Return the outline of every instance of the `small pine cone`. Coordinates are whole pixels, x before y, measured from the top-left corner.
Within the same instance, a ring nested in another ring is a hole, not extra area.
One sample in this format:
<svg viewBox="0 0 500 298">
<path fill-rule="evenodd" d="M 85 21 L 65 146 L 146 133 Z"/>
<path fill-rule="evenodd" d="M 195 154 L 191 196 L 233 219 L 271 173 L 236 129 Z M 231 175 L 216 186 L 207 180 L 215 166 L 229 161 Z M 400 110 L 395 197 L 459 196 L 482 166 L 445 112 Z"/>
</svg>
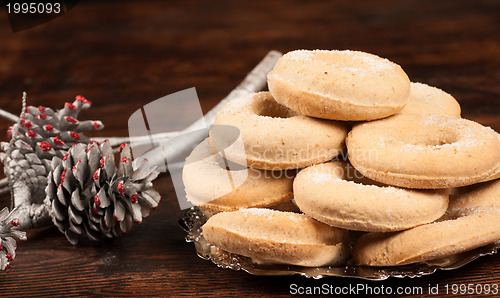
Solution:
<svg viewBox="0 0 500 298">
<path fill-rule="evenodd" d="M 21 183 L 30 190 L 31 203 L 41 204 L 45 195 L 44 190 L 47 184 L 47 175 L 51 168 L 50 165 L 50 161 L 46 159 L 42 159 L 35 153 L 30 145 L 21 139 L 13 141 L 12 147 L 9 143 L 2 143 L 2 145 L 7 145 L 7 147 L 2 146 L 3 151 L 0 155 L 2 161 L 4 165 L 4 172 L 9 179 L 12 187 L 13 183 Z"/>
<path fill-rule="evenodd" d="M 26 233 L 15 229 L 19 224 L 18 220 L 15 216 L 14 212 L 9 212 L 7 208 L 5 208 L 0 211 L 0 270 L 6 270 L 10 268 L 10 262 L 15 258 L 16 254 L 16 241 L 14 237 L 22 240 L 26 240 Z"/>
<path fill-rule="evenodd" d="M 90 141 L 82 132 L 102 129 L 104 127 L 101 121 L 92 121 L 94 120 L 80 121 L 76 119 L 80 111 L 89 108 L 91 103 L 82 96 L 77 96 L 73 103 L 66 103 L 63 109 L 55 111 L 48 107 L 38 107 L 30 106 L 26 108 L 25 112 L 19 122 L 13 125 L 8 132 L 9 137 L 18 140 L 22 140 L 32 148 L 40 158 L 50 159 L 54 156 L 62 157 L 73 144 L 80 142 L 87 143 Z M 15 135 L 11 134 L 15 131 Z"/>
<path fill-rule="evenodd" d="M 49 172 L 45 203 L 49 208 L 53 222 L 72 244 L 77 244 L 80 239 L 98 240 L 102 238 L 112 238 L 129 231 L 134 221 L 140 223 L 144 217 L 148 216 L 151 209 L 156 207 L 161 199 L 159 193 L 153 189 L 152 181 L 158 176 L 159 172 L 156 168 L 150 167 L 146 161 L 134 171 L 132 164 L 130 149 L 127 144 L 120 147 L 121 156 L 117 169 L 110 144 L 106 141 L 100 144 L 93 142 L 87 145 L 82 143 L 74 145 L 62 159 L 55 157 L 52 162 L 53 171 Z"/>
<path fill-rule="evenodd" d="M 55 111 L 50 108 L 41 106 L 37 107 L 30 106 L 26 108 L 21 118 L 17 123 L 10 127 L 7 134 L 12 139 L 11 143 L 1 142 L 2 153 L 0 155 L 1 160 L 4 165 L 4 170 L 8 178 L 13 192 L 18 188 L 29 188 L 30 196 L 30 203 L 40 204 L 45 196 L 46 178 L 51 169 L 51 161 L 54 156 L 63 157 L 72 145 L 78 142 L 88 143 L 89 139 L 81 133 L 86 131 L 103 129 L 103 124 L 99 121 L 78 121 L 76 118 L 79 112 L 90 107 L 90 102 L 81 96 L 77 96 L 73 103 L 66 103 L 63 109 Z"/>
</svg>

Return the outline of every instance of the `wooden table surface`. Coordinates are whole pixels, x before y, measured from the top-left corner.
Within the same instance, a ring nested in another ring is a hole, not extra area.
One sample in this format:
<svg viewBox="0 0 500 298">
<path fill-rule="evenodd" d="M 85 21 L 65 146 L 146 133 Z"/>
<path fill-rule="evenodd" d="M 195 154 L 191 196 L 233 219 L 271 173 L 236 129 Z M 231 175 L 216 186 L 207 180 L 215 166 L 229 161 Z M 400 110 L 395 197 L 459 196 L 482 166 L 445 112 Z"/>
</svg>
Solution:
<svg viewBox="0 0 500 298">
<path fill-rule="evenodd" d="M 352 49 L 371 52 L 400 64 L 412 80 L 440 87 L 453 95 L 461 104 L 464 117 L 500 130 L 500 1 L 433 1 L 399 1 L 395 0 L 354 2 L 350 1 L 199 1 L 81 1 L 66 14 L 52 21 L 24 31 L 12 33 L 6 13 L 0 12 L 0 107 L 13 113 L 19 113 L 21 92 L 28 91 L 28 105 L 47 105 L 57 109 L 80 93 L 93 101 L 92 109 L 81 114 L 80 119 L 101 119 L 107 127 L 94 136 L 127 136 L 127 118 L 138 108 L 162 96 L 195 86 L 205 113 L 234 88 L 269 50 L 287 51 L 297 49 Z M 343 278 L 308 279 L 303 277 L 264 277 L 220 268 L 196 256 L 194 246 L 184 241 L 185 233 L 176 225 L 183 212 L 179 209 L 169 174 L 162 174 L 154 183 L 164 198 L 159 207 L 140 225 L 135 225 L 130 233 L 118 239 L 99 244 L 72 246 L 55 228 L 29 232 L 29 241 L 18 242 L 18 255 L 9 271 L 0 273 L 0 293 L 11 296 L 28 295 L 133 295 L 177 296 L 181 295 L 232 296 L 288 295 L 291 283 L 303 286 L 355 286 L 360 283 L 372 286 L 396 287 L 400 286 L 423 287 L 426 295 L 428 285 L 439 285 L 440 295 L 446 295 L 445 286 L 455 284 L 500 284 L 500 255 L 483 257 L 458 270 L 438 272 L 430 276 L 373 282 Z M 9 206 L 9 195 L 0 198 L 2 206 Z M 0 119 L 0 129 L 5 130 L 10 122 Z"/>
</svg>

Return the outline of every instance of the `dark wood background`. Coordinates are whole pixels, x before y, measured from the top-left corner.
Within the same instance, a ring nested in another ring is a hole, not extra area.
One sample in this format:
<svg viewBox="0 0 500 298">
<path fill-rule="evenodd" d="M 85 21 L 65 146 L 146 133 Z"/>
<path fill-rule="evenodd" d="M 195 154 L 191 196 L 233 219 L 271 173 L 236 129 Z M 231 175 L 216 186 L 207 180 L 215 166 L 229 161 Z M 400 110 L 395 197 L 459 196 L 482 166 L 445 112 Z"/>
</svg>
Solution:
<svg viewBox="0 0 500 298">
<path fill-rule="evenodd" d="M 453 1 L 340 1 L 224 1 L 82 1 L 66 14 L 48 23 L 12 34 L 6 13 L 0 10 L 0 107 L 16 114 L 20 111 L 21 93 L 27 91 L 29 105 L 45 105 L 58 108 L 78 94 L 83 94 L 94 103 L 92 109 L 82 114 L 79 119 L 101 119 L 107 127 L 97 136 L 127 136 L 127 119 L 136 109 L 162 96 L 195 86 L 205 112 L 211 108 L 242 80 L 248 71 L 270 50 L 288 51 L 295 49 L 354 49 L 374 53 L 400 64 L 412 80 L 440 87 L 455 96 L 462 106 L 464 116 L 500 131 L 500 1 Z M 0 273 L 0 293 L 11 296 L 43 294 L 79 295 L 141 295 L 174 296 L 182 295 L 225 296 L 288 295 L 290 283 L 306 286 L 329 284 L 343 286 L 365 283 L 371 286 L 427 286 L 438 284 L 443 295 L 445 285 L 471 283 L 500 284 L 500 255 L 484 257 L 458 270 L 439 272 L 430 276 L 412 279 L 392 279 L 382 282 L 370 282 L 352 279 L 330 278 L 316 280 L 299 277 L 262 277 L 220 268 L 197 257 L 193 245 L 184 242 L 185 233 L 176 224 L 183 213 L 178 207 L 170 177 L 164 173 L 154 183 L 164 197 L 159 207 L 140 225 L 136 225 L 127 236 L 103 244 L 71 246 L 58 231 L 51 229 L 30 232 L 28 241 L 18 243 L 18 255 L 9 271 Z M 0 198 L 1 205 L 9 206 L 8 194 Z M 9 121 L 0 120 L 0 130 L 6 130 Z"/>
</svg>

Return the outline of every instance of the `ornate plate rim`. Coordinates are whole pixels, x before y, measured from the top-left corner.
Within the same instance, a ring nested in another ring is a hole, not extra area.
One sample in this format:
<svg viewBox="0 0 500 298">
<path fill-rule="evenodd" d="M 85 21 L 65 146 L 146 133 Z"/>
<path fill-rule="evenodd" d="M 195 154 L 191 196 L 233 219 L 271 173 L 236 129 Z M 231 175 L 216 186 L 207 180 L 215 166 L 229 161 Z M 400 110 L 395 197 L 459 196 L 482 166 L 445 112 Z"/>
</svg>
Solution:
<svg viewBox="0 0 500 298">
<path fill-rule="evenodd" d="M 483 256 L 496 254 L 500 248 L 500 240 L 492 244 L 459 254 L 445 258 L 407 265 L 402 266 L 382 267 L 375 267 L 357 266 L 349 264 L 343 267 L 316 267 L 312 268 L 282 264 L 274 264 L 262 265 L 253 263 L 250 258 L 230 253 L 209 244 L 203 237 L 201 227 L 206 221 L 205 217 L 198 207 L 192 207 L 186 211 L 184 215 L 179 221 L 179 225 L 187 234 L 185 238 L 186 242 L 190 242 L 194 243 L 197 254 L 200 258 L 211 261 L 219 267 L 237 270 L 241 270 L 253 275 L 266 276 L 282 276 L 301 275 L 309 278 L 320 279 L 328 276 L 354 278 L 358 279 L 380 281 L 385 280 L 391 277 L 403 278 L 408 277 L 410 278 L 419 277 L 432 274 L 439 270 L 455 270 Z"/>
</svg>

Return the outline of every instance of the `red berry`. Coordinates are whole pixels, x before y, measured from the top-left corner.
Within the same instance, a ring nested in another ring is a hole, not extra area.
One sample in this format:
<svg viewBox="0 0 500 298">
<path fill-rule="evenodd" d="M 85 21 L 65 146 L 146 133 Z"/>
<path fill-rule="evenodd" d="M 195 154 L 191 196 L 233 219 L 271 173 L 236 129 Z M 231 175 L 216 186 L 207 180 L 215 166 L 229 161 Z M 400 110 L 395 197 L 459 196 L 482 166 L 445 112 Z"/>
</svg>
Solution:
<svg viewBox="0 0 500 298">
<path fill-rule="evenodd" d="M 65 106 L 67 109 L 74 110 L 76 109 L 76 106 L 71 103 L 65 103 Z"/>
<path fill-rule="evenodd" d="M 80 160 L 72 167 L 72 171 L 75 171 L 76 170 L 78 165 L 82 160 Z"/>
<path fill-rule="evenodd" d="M 97 129 L 101 128 L 101 124 L 99 122 L 95 121 L 93 122 L 92 123 L 92 124 L 95 130 L 99 130 Z"/>
<path fill-rule="evenodd" d="M 28 121 L 26 121 L 24 122 L 24 126 L 26 129 L 30 129 L 32 125 L 32 123 Z"/>
<path fill-rule="evenodd" d="M 51 124 L 47 124 L 43 126 L 45 130 L 51 132 L 49 131 L 53 131 L 53 126 Z"/>
<path fill-rule="evenodd" d="M 126 146 L 126 144 L 121 144 L 119 147 L 119 153 L 123 152 L 122 151 Z"/>
<path fill-rule="evenodd" d="M 100 161 L 100 166 L 101 168 L 104 167 L 105 163 L 105 160 L 103 156 Z"/>
<path fill-rule="evenodd" d="M 66 121 L 70 123 L 75 124 L 79 121 L 78 120 L 70 116 L 66 116 L 64 117 Z"/>
<path fill-rule="evenodd" d="M 85 97 L 81 96 L 82 95 L 78 95 L 74 98 L 78 101 L 81 102 L 85 102 L 86 101 Z"/>
<path fill-rule="evenodd" d="M 63 141 L 57 136 L 55 137 L 54 137 L 53 141 L 55 145 L 61 146 L 65 144 L 64 141 Z"/>
<path fill-rule="evenodd" d="M 10 222 L 11 225 L 15 227 L 19 226 L 20 224 L 18 220 L 19 219 L 12 219 Z"/>
<path fill-rule="evenodd" d="M 39 145 L 42 151 L 48 151 L 52 149 L 52 146 L 47 142 L 43 141 L 39 143 Z"/>
<path fill-rule="evenodd" d="M 137 199 L 138 195 L 136 194 L 132 195 L 130 198 L 132 203 L 135 203 L 133 204 L 137 203 Z"/>
<path fill-rule="evenodd" d="M 69 132 L 69 133 L 72 138 L 76 140 L 80 140 L 80 134 L 76 132 L 72 131 Z"/>
<path fill-rule="evenodd" d="M 45 120 L 47 116 L 45 113 L 43 113 L 39 115 L 38 118 L 42 120 Z"/>
<path fill-rule="evenodd" d="M 13 259 L 12 255 L 9 253 L 8 252 L 5 256 L 8 262 L 12 261 Z"/>
<path fill-rule="evenodd" d="M 46 108 L 43 106 L 39 106 L 38 108 L 41 114 L 42 113 L 44 112 Z"/>
<path fill-rule="evenodd" d="M 66 174 L 67 169 L 64 169 L 62 173 L 61 172 L 60 180 L 61 185 L 63 182 L 64 182 Z"/>
<path fill-rule="evenodd" d="M 124 163 L 128 161 L 128 158 L 127 157 L 123 157 L 121 160 L 122 163 Z"/>
<path fill-rule="evenodd" d="M 101 202 L 98 196 L 99 195 L 95 195 L 94 200 L 95 205 L 99 207 L 101 204 Z"/>
<path fill-rule="evenodd" d="M 99 179 L 99 175 L 100 173 L 98 168 L 93 175 L 93 180 L 96 181 Z"/>
<path fill-rule="evenodd" d="M 125 192 L 124 184 L 121 182 L 119 182 L 117 186 L 118 191 L 122 196 Z"/>
<path fill-rule="evenodd" d="M 36 137 L 37 133 L 32 130 L 29 130 L 27 133 L 28 136 L 32 139 Z"/>
</svg>

